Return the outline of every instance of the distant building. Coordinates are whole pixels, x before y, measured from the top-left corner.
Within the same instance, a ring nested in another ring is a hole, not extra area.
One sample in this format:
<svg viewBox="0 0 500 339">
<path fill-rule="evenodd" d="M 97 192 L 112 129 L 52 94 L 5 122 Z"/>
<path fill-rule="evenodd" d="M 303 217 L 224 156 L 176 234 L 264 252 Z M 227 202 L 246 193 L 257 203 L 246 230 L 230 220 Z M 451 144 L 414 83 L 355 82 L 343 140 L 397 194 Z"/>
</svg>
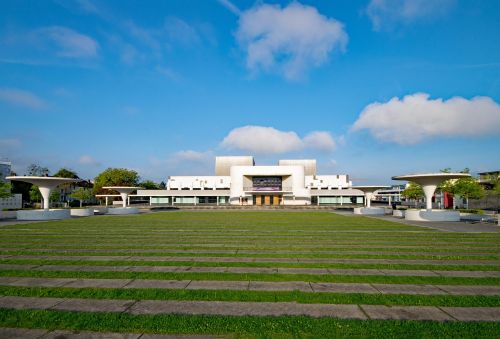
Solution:
<svg viewBox="0 0 500 339">
<path fill-rule="evenodd" d="M 215 159 L 215 176 L 169 176 L 165 190 L 138 190 L 136 197 L 149 197 L 150 204 L 166 204 L 171 205 L 186 204 L 199 205 L 204 204 L 259 205 L 325 205 L 363 204 L 363 192 L 351 188 L 352 184 L 348 175 L 316 175 L 316 160 L 312 159 L 286 160 L 280 160 L 276 166 L 256 166 L 253 156 L 220 156 Z"/>
<path fill-rule="evenodd" d="M 485 187 L 488 190 L 493 188 L 496 180 L 500 179 L 500 170 L 496 170 L 498 171 L 493 171 L 477 173 L 479 174 L 479 183 Z"/>
<path fill-rule="evenodd" d="M 11 166 L 12 166 L 11 162 L 5 161 L 0 161 L 0 180 L 5 181 L 7 180 L 5 178 L 10 175 L 11 171 Z"/>
</svg>

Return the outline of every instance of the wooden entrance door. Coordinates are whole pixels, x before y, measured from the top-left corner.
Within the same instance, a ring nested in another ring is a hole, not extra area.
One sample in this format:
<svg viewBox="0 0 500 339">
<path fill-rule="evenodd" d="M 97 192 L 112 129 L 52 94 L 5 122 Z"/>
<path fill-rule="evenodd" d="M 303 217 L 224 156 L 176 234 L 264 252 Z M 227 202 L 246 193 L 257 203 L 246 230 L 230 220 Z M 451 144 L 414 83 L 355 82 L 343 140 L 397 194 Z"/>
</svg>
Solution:
<svg viewBox="0 0 500 339">
<path fill-rule="evenodd" d="M 271 196 L 267 195 L 265 196 L 264 197 L 264 203 L 266 206 L 271 205 Z"/>
<path fill-rule="evenodd" d="M 278 195 L 274 195 L 273 198 L 273 205 L 279 205 L 280 203 L 280 196 Z"/>
</svg>

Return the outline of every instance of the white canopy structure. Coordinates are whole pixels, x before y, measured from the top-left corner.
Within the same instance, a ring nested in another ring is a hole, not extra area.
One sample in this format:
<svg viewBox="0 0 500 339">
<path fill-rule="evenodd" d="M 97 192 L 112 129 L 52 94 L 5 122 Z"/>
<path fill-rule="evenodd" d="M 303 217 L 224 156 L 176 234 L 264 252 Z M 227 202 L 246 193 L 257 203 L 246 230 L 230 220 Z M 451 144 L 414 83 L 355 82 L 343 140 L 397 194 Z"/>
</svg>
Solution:
<svg viewBox="0 0 500 339">
<path fill-rule="evenodd" d="M 53 189 L 59 185 L 69 183 L 74 183 L 82 181 L 81 179 L 77 179 L 57 177 L 22 176 L 7 176 L 6 180 L 27 182 L 38 186 L 43 200 L 43 211 L 35 210 L 25 211 L 21 210 L 17 212 L 17 220 L 46 220 L 63 219 L 71 217 L 70 210 L 65 210 L 61 209 L 51 210 L 49 208 L 50 194 Z"/>
<path fill-rule="evenodd" d="M 105 187 L 101 187 L 104 189 L 117 191 L 120 195 L 122 199 L 123 208 L 112 208 L 108 209 L 108 214 L 136 214 L 140 211 L 136 208 L 132 208 L 127 206 L 128 201 L 128 197 L 130 193 L 138 189 L 140 189 L 143 187 L 123 186 L 107 186 Z"/>
<path fill-rule="evenodd" d="M 456 221 L 460 220 L 459 212 L 453 211 L 432 211 L 432 198 L 438 185 L 446 180 L 463 178 L 471 175 L 467 173 L 441 173 L 434 173 L 414 174 L 391 177 L 394 180 L 401 180 L 414 182 L 422 186 L 426 201 L 426 209 L 425 213 L 421 212 L 415 213 L 415 211 L 408 210 L 406 213 L 406 219 L 425 221 Z"/>
<path fill-rule="evenodd" d="M 381 215 L 385 214 L 385 208 L 371 208 L 371 200 L 375 192 L 381 189 L 389 188 L 391 186 L 371 185 L 368 186 L 352 186 L 353 190 L 354 188 L 363 192 L 365 197 L 365 202 L 366 208 L 355 208 L 354 211 L 355 214 L 381 214 Z"/>
</svg>

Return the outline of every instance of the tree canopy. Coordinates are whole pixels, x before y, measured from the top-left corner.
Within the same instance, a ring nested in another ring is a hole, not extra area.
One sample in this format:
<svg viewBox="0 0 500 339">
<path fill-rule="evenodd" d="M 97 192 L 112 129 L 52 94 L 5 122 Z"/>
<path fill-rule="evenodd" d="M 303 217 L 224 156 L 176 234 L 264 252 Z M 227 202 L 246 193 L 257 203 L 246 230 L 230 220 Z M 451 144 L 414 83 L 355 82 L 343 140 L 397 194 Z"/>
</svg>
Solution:
<svg viewBox="0 0 500 339">
<path fill-rule="evenodd" d="M 82 207 L 83 202 L 92 199 L 93 195 L 92 190 L 87 188 L 79 187 L 73 191 L 70 195 L 71 198 L 75 199 L 80 201 L 80 207 Z"/>
<path fill-rule="evenodd" d="M 66 168 L 61 168 L 53 175 L 56 177 L 69 178 L 76 179 L 80 179 L 76 172 Z"/>
<path fill-rule="evenodd" d="M 144 188 L 145 189 L 159 189 L 159 185 L 156 183 L 150 180 L 146 180 L 139 183 L 139 186 Z"/>
<path fill-rule="evenodd" d="M 0 180 L 0 198 L 7 198 L 12 196 L 11 189 L 12 189 L 11 184 Z"/>
<path fill-rule="evenodd" d="M 453 193 L 466 199 L 480 199 L 485 196 L 485 192 L 483 187 L 479 184 L 475 178 L 469 177 L 461 178 L 455 181 L 453 188 L 454 192 Z"/>
<path fill-rule="evenodd" d="M 401 192 L 401 195 L 409 199 L 417 200 L 422 198 L 424 197 L 424 193 L 422 187 L 418 184 L 413 182 L 409 182 L 409 184 L 403 192 Z"/>
<path fill-rule="evenodd" d="M 94 193 L 101 193 L 104 186 L 137 186 L 140 179 L 139 174 L 135 171 L 122 168 L 108 168 L 95 177 L 94 182 Z"/>
<path fill-rule="evenodd" d="M 47 167 L 43 167 L 37 164 L 31 164 L 27 167 L 27 171 L 26 175 L 31 176 L 48 176 L 50 173 L 49 169 Z"/>
</svg>

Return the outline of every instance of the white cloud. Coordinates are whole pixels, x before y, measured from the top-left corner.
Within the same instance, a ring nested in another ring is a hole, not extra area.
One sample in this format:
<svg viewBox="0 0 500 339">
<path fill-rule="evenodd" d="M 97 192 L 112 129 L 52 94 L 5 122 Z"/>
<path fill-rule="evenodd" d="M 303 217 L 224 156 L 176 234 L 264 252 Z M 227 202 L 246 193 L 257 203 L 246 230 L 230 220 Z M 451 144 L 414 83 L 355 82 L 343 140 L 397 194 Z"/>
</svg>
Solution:
<svg viewBox="0 0 500 339">
<path fill-rule="evenodd" d="M 380 30 L 384 28 L 390 28 L 398 23 L 410 23 L 420 19 L 437 17 L 447 12 L 454 4 L 456 0 L 372 0 L 367 7 L 366 12 L 372 22 L 374 30 Z"/>
<path fill-rule="evenodd" d="M 10 88 L 0 88 L 0 101 L 6 102 L 10 104 L 29 108 L 34 109 L 42 109 L 47 107 L 47 103 L 36 95 L 28 91 L 18 89 Z"/>
<path fill-rule="evenodd" d="M 78 163 L 82 165 L 89 166 L 100 166 L 101 164 L 101 163 L 91 156 L 87 155 L 83 155 L 78 159 Z"/>
<path fill-rule="evenodd" d="M 366 106 L 352 127 L 353 131 L 368 129 L 374 137 L 382 141 L 403 144 L 415 144 L 432 137 L 478 137 L 490 134 L 498 134 L 500 130 L 500 105 L 488 97 L 475 97 L 469 100 L 461 97 L 454 97 L 448 100 L 438 99 L 429 99 L 429 95 L 424 93 L 416 93 L 400 99 L 396 97 L 385 103 L 374 103 Z"/>
<path fill-rule="evenodd" d="M 305 136 L 303 140 L 304 143 L 307 148 L 315 149 L 321 151 L 330 152 L 334 150 L 336 146 L 336 144 L 333 138 L 330 133 L 323 131 L 315 131 Z"/>
<path fill-rule="evenodd" d="M 329 132 L 315 131 L 310 133 L 302 139 L 295 132 L 291 131 L 286 132 L 278 130 L 272 127 L 256 126 L 248 125 L 231 130 L 227 136 L 222 141 L 221 146 L 228 149 L 235 149 L 249 152 L 257 154 L 276 154 L 292 152 L 301 150 L 305 148 L 321 151 L 331 151 L 335 148 L 335 143 Z"/>
<path fill-rule="evenodd" d="M 260 70 L 280 73 L 288 80 L 295 80 L 301 77 L 310 68 L 320 66 L 327 62 L 332 51 L 337 48 L 343 51 L 349 38 L 344 30 L 343 24 L 333 18 L 329 18 L 319 13 L 316 8 L 303 5 L 297 2 L 293 2 L 286 7 L 282 8 L 278 5 L 261 4 L 241 13 L 239 24 L 236 34 L 237 40 L 240 46 L 246 53 L 246 67 L 254 73 Z"/>
<path fill-rule="evenodd" d="M 219 3 L 227 9 L 234 14 L 239 16 L 241 14 L 241 10 L 229 0 L 217 0 Z"/>
<path fill-rule="evenodd" d="M 173 41 L 178 42 L 186 46 L 188 46 L 199 43 L 201 40 L 196 28 L 189 24 L 183 20 L 177 17 L 170 16 L 165 19 L 165 30 L 169 40 Z"/>
<path fill-rule="evenodd" d="M 40 39 L 48 39 L 58 47 L 57 55 L 61 57 L 72 58 L 91 58 L 97 56 L 99 45 L 95 40 L 88 36 L 77 32 L 69 28 L 58 26 L 39 28 L 35 33 Z"/>
</svg>

